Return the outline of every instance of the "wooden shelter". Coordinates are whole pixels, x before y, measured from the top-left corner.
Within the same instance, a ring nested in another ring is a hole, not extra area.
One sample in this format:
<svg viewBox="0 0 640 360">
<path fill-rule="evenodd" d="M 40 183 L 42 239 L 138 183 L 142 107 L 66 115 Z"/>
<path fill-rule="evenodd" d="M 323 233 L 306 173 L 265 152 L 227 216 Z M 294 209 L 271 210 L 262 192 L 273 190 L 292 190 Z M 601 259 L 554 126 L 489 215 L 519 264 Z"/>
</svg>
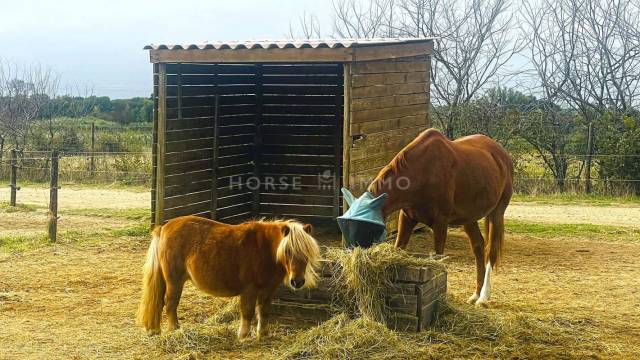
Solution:
<svg viewBox="0 0 640 360">
<path fill-rule="evenodd" d="M 152 209 L 154 223 L 161 223 L 176 216 L 195 214 L 227 222 L 239 222 L 251 217 L 294 217 L 304 221 L 329 220 L 342 213 L 341 185 L 360 193 L 383 166 L 405 145 L 428 126 L 430 55 L 434 46 L 431 39 L 370 39 L 364 40 L 231 42 L 194 45 L 148 45 L 151 61 L 154 65 L 154 120 Z"/>
</svg>

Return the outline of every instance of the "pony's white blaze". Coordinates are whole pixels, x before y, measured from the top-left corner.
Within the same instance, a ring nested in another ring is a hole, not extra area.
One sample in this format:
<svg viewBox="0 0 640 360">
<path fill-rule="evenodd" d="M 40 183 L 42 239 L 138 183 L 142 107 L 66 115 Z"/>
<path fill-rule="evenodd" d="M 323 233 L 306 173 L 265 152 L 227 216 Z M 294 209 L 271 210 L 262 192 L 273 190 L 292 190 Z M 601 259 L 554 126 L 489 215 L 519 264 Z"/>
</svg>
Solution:
<svg viewBox="0 0 640 360">
<path fill-rule="evenodd" d="M 490 280 L 492 269 L 491 262 L 487 262 L 483 286 L 480 293 L 480 297 L 478 298 L 477 303 L 486 303 L 489 301 L 491 288 Z"/>
</svg>

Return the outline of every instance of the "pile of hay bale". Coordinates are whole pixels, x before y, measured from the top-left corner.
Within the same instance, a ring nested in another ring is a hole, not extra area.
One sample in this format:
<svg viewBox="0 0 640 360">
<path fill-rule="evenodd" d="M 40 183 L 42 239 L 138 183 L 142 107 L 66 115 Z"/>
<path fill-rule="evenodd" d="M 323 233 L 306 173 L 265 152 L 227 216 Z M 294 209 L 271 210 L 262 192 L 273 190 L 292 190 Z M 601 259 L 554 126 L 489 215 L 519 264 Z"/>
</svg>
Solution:
<svg viewBox="0 0 640 360">
<path fill-rule="evenodd" d="M 416 258 L 388 244 L 381 244 L 368 249 L 356 248 L 352 250 L 334 249 L 326 250 L 320 273 L 321 278 L 317 288 L 295 291 L 283 286 L 278 289 L 273 306 L 273 313 L 280 318 L 319 323 L 327 320 L 337 314 L 347 314 L 353 317 L 363 317 L 386 324 L 390 329 L 417 332 L 429 327 L 438 313 L 438 308 L 446 293 L 447 285 L 447 273 L 442 261 L 431 258 Z"/>
</svg>

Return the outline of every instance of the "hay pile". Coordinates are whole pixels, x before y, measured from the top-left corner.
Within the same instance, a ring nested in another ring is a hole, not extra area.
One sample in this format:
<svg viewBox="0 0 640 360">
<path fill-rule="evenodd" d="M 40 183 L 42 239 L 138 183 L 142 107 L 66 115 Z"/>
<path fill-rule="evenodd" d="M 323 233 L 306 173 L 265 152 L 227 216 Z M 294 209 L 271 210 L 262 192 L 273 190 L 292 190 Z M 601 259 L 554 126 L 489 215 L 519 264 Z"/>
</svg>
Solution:
<svg viewBox="0 0 640 360">
<path fill-rule="evenodd" d="M 426 267 L 437 273 L 445 271 L 444 265 L 440 262 L 430 259 L 412 257 L 405 251 L 387 243 L 383 243 L 367 249 L 358 247 L 352 250 L 333 248 L 328 249 L 325 254 L 326 259 L 335 261 L 338 265 L 333 268 L 332 287 L 336 296 L 333 307 L 339 312 L 344 312 L 353 316 L 361 316 L 381 323 L 389 313 L 384 301 L 385 295 L 391 292 L 394 286 L 392 280 L 397 269 L 404 266 Z"/>
</svg>

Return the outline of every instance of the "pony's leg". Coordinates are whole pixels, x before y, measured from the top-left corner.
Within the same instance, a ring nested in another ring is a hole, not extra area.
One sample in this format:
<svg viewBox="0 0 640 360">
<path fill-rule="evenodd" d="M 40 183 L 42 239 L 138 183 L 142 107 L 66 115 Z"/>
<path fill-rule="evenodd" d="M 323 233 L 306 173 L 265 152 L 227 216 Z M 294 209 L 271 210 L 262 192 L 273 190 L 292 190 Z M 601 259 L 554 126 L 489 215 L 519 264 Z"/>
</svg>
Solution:
<svg viewBox="0 0 640 360">
<path fill-rule="evenodd" d="M 398 227 L 396 240 L 395 247 L 405 249 L 407 245 L 412 232 L 417 223 L 417 222 L 409 217 L 404 211 L 405 210 L 400 210 L 398 220 Z"/>
<path fill-rule="evenodd" d="M 435 251 L 439 256 L 444 254 L 445 245 L 447 236 L 448 224 L 445 222 L 439 221 L 441 222 L 435 222 L 431 227 L 433 231 Z"/>
<path fill-rule="evenodd" d="M 473 295 L 469 298 L 467 302 L 473 305 L 479 297 L 483 285 L 485 273 L 484 252 L 484 239 L 480 230 L 477 222 L 474 222 L 464 225 L 464 232 L 468 235 L 473 252 L 475 256 L 476 264 L 476 289 Z"/>
<path fill-rule="evenodd" d="M 255 314 L 256 301 L 257 295 L 255 290 L 251 289 L 240 295 L 240 301 L 241 323 L 237 335 L 240 340 L 246 338 L 250 331 L 251 323 Z"/>
<path fill-rule="evenodd" d="M 165 300 L 167 317 L 168 317 L 168 331 L 178 330 L 179 326 L 177 312 L 177 310 L 181 296 L 185 281 L 183 280 L 169 279 L 166 284 Z"/>
<path fill-rule="evenodd" d="M 256 331 L 258 340 L 264 337 L 267 337 L 269 332 L 268 329 L 268 322 L 270 314 L 270 310 L 273 293 L 275 291 L 265 291 L 258 295 L 257 302 L 257 311 L 258 321 Z"/>
</svg>

